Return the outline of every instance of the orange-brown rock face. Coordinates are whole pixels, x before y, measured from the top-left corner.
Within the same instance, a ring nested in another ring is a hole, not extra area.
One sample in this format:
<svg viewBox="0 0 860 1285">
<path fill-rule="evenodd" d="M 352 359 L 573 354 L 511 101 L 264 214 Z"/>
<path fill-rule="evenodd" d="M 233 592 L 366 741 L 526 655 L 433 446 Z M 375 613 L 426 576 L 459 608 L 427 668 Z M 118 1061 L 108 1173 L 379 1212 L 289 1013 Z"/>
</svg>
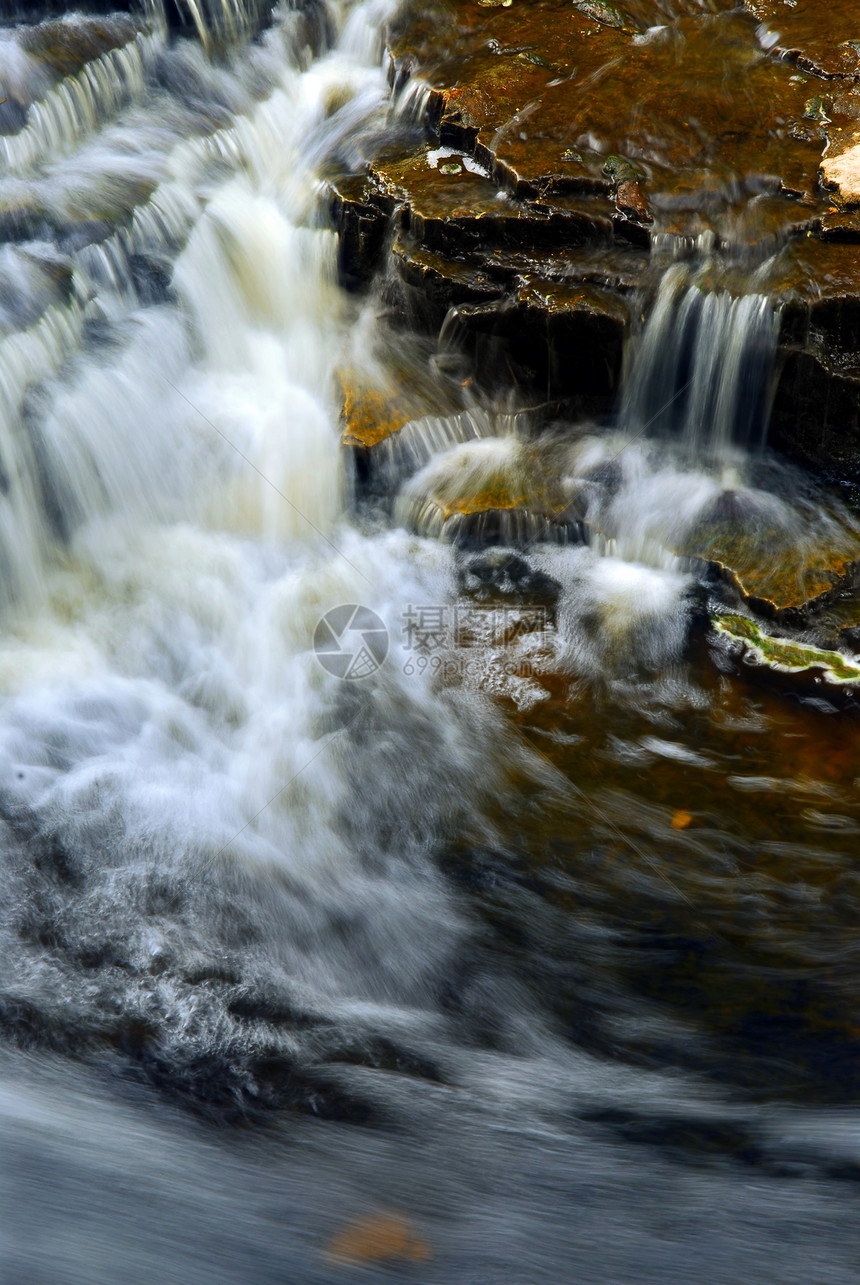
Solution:
<svg viewBox="0 0 860 1285">
<path fill-rule="evenodd" d="M 476 381 L 493 390 L 513 384 L 525 400 L 588 414 L 609 408 L 617 390 L 624 341 L 660 271 L 670 258 L 709 253 L 717 285 L 770 292 L 785 308 L 783 376 L 775 400 L 773 441 L 798 458 L 842 469 L 860 463 L 860 372 L 856 368 L 857 255 L 860 227 L 849 173 L 852 147 L 860 140 L 860 36 L 853 0 L 748 0 L 742 9 L 723 0 L 632 0 L 622 5 L 584 0 L 407 0 L 390 25 L 388 39 L 393 81 L 424 127 L 425 137 L 397 143 L 360 175 L 334 182 L 333 210 L 341 231 L 343 275 L 356 285 L 385 262 L 391 269 L 386 298 L 395 316 L 453 336 L 472 362 Z"/>
<path fill-rule="evenodd" d="M 478 1 L 424 11 L 415 29 L 404 19 L 404 32 L 392 42 L 394 55 L 406 59 L 413 38 L 420 51 L 416 66 L 442 98 L 439 128 L 441 141 L 473 150 L 514 193 L 528 196 L 549 189 L 612 189 L 638 172 L 645 192 L 664 207 L 712 203 L 716 194 L 731 200 L 727 185 L 780 187 L 805 194 L 814 188 L 821 146 L 791 124 L 802 120 L 809 91 L 760 46 L 751 17 L 739 12 L 705 13 L 696 5 L 677 15 L 652 27 L 642 12 L 637 21 L 612 9 L 619 22 L 609 25 L 609 6 L 515 0 L 508 7 L 486 6 Z M 433 55 L 445 46 L 446 14 L 452 43 L 449 56 Z M 428 21 L 436 27 L 434 43 L 420 39 Z"/>
</svg>

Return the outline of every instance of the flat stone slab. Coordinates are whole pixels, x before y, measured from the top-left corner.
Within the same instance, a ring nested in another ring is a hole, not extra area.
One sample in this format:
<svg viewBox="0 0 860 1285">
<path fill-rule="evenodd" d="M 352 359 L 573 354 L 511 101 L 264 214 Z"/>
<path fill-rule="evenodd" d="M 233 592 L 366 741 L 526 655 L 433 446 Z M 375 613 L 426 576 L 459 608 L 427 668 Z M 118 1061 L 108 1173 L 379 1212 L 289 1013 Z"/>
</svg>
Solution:
<svg viewBox="0 0 860 1285">
<path fill-rule="evenodd" d="M 461 0 L 456 4 L 408 6 L 393 25 L 390 48 L 396 61 L 408 64 L 433 88 L 440 141 L 467 149 L 515 195 L 535 195 L 553 190 L 600 190 L 618 195 L 637 221 L 646 222 L 656 206 L 695 205 L 692 193 L 731 182 L 783 185 L 789 191 L 813 194 L 822 142 L 819 132 L 802 127 L 810 94 L 805 82 L 759 48 L 752 19 L 737 10 L 703 14 L 698 5 L 682 6 L 674 22 L 661 21 L 648 5 L 618 7 L 556 0 L 513 0 L 508 6 Z"/>
</svg>

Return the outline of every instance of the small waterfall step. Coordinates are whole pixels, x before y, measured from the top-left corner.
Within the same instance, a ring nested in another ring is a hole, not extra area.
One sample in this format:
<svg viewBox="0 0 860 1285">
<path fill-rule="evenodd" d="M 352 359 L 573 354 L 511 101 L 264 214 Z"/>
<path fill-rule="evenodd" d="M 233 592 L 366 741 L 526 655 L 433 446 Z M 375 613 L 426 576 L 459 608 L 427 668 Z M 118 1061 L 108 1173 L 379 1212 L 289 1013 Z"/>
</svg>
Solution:
<svg viewBox="0 0 860 1285">
<path fill-rule="evenodd" d="M 759 452 L 766 440 L 772 394 L 774 365 L 780 325 L 779 313 L 766 295 L 754 293 L 735 295 L 724 289 L 706 287 L 703 281 L 708 266 L 697 274 L 682 262 L 666 270 L 642 334 L 632 346 L 622 389 L 620 420 L 632 434 L 648 431 L 652 437 L 670 436 L 683 443 L 693 462 L 723 454 L 734 444 Z"/>
<path fill-rule="evenodd" d="M 837 499 L 764 451 L 780 318 L 772 302 L 762 294 L 737 295 L 712 286 L 713 267 L 678 263 L 665 272 L 652 311 L 626 354 L 625 379 L 614 429 L 600 433 L 590 424 L 547 423 L 546 409 L 504 416 L 474 409 L 408 418 L 408 399 L 394 407 L 380 390 L 357 417 L 354 402 L 345 401 L 343 447 L 350 466 L 357 503 L 395 491 L 394 520 L 417 534 L 468 546 L 589 543 L 599 552 L 655 568 L 687 568 L 764 615 L 801 627 L 814 607 L 818 617 L 852 590 L 860 565 L 860 525 Z"/>
</svg>

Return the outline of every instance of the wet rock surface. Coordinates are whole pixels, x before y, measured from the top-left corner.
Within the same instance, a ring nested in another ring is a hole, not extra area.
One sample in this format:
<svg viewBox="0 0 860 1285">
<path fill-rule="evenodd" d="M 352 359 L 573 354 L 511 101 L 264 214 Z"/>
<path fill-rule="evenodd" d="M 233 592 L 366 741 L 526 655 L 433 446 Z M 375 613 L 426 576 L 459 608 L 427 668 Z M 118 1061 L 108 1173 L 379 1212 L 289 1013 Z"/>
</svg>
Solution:
<svg viewBox="0 0 860 1285">
<path fill-rule="evenodd" d="M 87 62 L 123 45 L 133 38 L 140 28 L 129 16 L 114 15 L 110 21 L 101 22 L 90 19 L 77 19 L 73 21 L 49 21 L 40 23 L 22 34 L 19 43 L 24 50 L 57 77 L 72 75 L 83 67 Z"/>
<path fill-rule="evenodd" d="M 851 0 L 835 0 L 825 6 L 804 0 L 789 6 L 779 0 L 744 0 L 745 6 L 764 26 L 761 36 L 776 55 L 823 79 L 841 79 L 856 83 L 860 76 L 860 40 L 857 29 L 857 9 Z"/>
<path fill-rule="evenodd" d="M 793 673 L 816 710 L 744 683 L 745 660 L 704 626 L 705 576 L 660 561 L 723 559 L 737 596 L 775 586 L 796 591 L 796 549 L 750 495 L 749 479 L 711 470 L 699 395 L 683 407 L 701 449 L 675 461 L 648 428 L 663 389 L 634 417 L 587 425 L 567 413 L 611 399 L 630 317 L 640 323 L 664 217 L 642 159 L 606 156 L 598 187 L 525 198 L 497 185 L 469 151 L 426 140 L 384 156 L 357 178 L 391 317 L 425 319 L 425 340 L 402 330 L 374 370 L 379 314 L 372 299 L 349 310 L 331 280 L 334 240 L 305 207 L 286 223 L 280 198 L 316 181 L 278 147 L 292 138 L 313 156 L 330 143 L 351 71 L 328 58 L 273 108 L 236 113 L 235 177 L 223 151 L 194 180 L 204 206 L 175 274 L 173 230 L 147 260 L 86 255 L 80 268 L 115 267 L 124 298 L 96 280 L 104 302 L 135 316 L 173 290 L 196 344 L 185 358 L 173 327 L 140 331 L 150 364 L 128 371 L 104 313 L 84 318 L 93 368 L 118 367 L 122 382 L 83 386 L 61 371 L 54 428 L 47 387 L 25 403 L 17 436 L 41 449 L 2 481 L 13 497 L 32 479 L 40 534 L 62 560 L 57 600 L 4 646 L 2 980 L 3 1060 L 59 1064 L 54 1104 L 40 1113 L 52 1210 L 60 1130 L 87 1154 L 101 1155 L 109 1129 L 123 1164 L 103 1182 L 125 1193 L 145 1117 L 166 1117 L 176 1152 L 151 1147 L 191 1270 L 167 1246 L 157 1268 L 139 1264 L 141 1210 L 123 1207 L 133 1262 L 148 1279 L 246 1279 L 249 1261 L 268 1279 L 329 1283 L 334 1266 L 415 1275 L 433 1247 L 439 1282 L 642 1278 L 642 1191 L 654 1202 L 654 1244 L 672 1246 L 646 1277 L 667 1285 L 683 1226 L 695 1267 L 723 1244 L 731 1269 L 707 1277 L 733 1283 L 782 1236 L 759 1239 L 749 1217 L 750 1192 L 798 1167 L 814 1181 L 858 1172 L 847 1143 L 791 1148 L 781 1103 L 857 1102 L 855 720 L 828 729 L 816 677 Z M 328 411 L 338 364 L 349 458 L 413 507 L 413 533 L 436 521 L 452 550 L 372 518 L 372 538 L 330 515 L 336 480 Z M 342 683 L 310 652 L 314 621 L 354 597 L 383 614 L 391 648 L 367 686 Z M 188 1137 L 170 1098 L 221 1124 L 253 1121 L 255 1128 L 207 1134 L 204 1172 L 217 1174 L 243 1148 L 202 1233 L 176 1194 L 201 1188 L 174 1160 Z M 329 1227 L 316 1238 L 319 1272 L 304 1271 L 271 1178 L 314 1167 Z M 9 325 L 27 322 L 81 279 L 77 262 L 26 263 L 20 244 L 0 264 L 0 279 L 24 277 Z M 674 1165 L 719 1177 L 736 1164 L 758 1172 L 725 1182 L 742 1213 L 704 1238 L 689 1211 L 715 1202 Z M 446 1254 L 439 1213 L 470 1207 L 483 1188 L 494 1195 L 483 1226 L 453 1225 L 451 1242 L 485 1244 L 510 1228 L 492 1263 Z M 93 1245 L 117 1244 L 109 1218 L 70 1265 L 67 1223 L 45 1279 L 93 1279 Z M 576 11 L 631 41 L 651 16 L 587 2 Z M 815 211 L 773 192 L 754 208 L 791 212 L 792 245 L 807 245 Z M 632 1227 L 630 1261 L 601 1261 L 609 1209 Z M 105 1086 L 146 1103 L 125 1137 L 113 1128 Z M 794 1240 L 758 1277 L 812 1281 Z M 69 1080 L 99 1081 L 92 1115 L 69 1128 Z M 718 326 L 720 365 L 733 365 L 741 308 Z M 217 1223 L 244 1228 L 248 1247 L 226 1268 Z M 772 1183 L 784 1213 L 809 1223 L 812 1184 L 793 1197 Z M 265 1191 L 256 1225 L 236 1202 L 255 1176 Z M 3 1083 L 10 1121 L 28 1128 L 33 1107 Z M 576 1185 L 553 1189 L 547 1176 L 547 1141 Z M 769 648 L 797 667 L 793 637 L 781 623 Z M 311 1123 L 332 1148 L 322 1166 L 305 1145 Z M 649 483 L 659 494 L 650 526 L 634 530 Z M 178 430 L 140 461 L 134 450 L 167 424 Z M 162 371 L 183 402 L 178 414 L 158 399 Z M 628 1189 L 608 1189 L 602 1155 L 625 1172 Z M 30 1249 L 3 1279 L 34 1282 Z M 91 457 L 92 470 L 69 499 L 62 484 Z M 816 548 L 845 561 L 850 551 L 816 531 Z M 43 1209 L 18 1238 L 44 1245 Z M 832 584 L 814 560 L 802 593 Z M 35 1169 L 22 1145 L 8 1187 Z M 362 1216 L 361 1201 L 414 1212 Z M 75 1175 L 74 1184 L 97 1207 L 103 1191 Z M 182 40 L 181 55 L 200 67 L 205 51 Z M 410 1194 L 400 1162 L 408 1153 L 418 1176 Z M 826 320 L 849 348 L 850 320 Z M 106 527 L 105 504 L 119 515 L 119 540 Z M 92 515 L 95 540 L 72 539 Z M 357 324 L 343 335 L 328 306 Z M 822 1188 L 834 1227 L 842 1207 Z M 718 657 L 689 665 L 691 647 Z M 557 1223 L 557 1254 L 541 1242 Z M 206 471 L 185 458 L 199 444 Z M 684 309 L 692 279 L 671 300 Z M 484 1144 L 506 1138 L 503 1158 Z"/>
<path fill-rule="evenodd" d="M 713 288 L 768 292 L 784 313 L 780 368 L 773 405 L 772 445 L 833 477 L 857 476 L 860 465 L 855 329 L 860 225 L 846 173 L 860 118 L 860 41 L 851 4 L 749 2 L 745 5 L 680 3 L 583 4 L 437 0 L 433 5 L 404 4 L 388 28 L 388 48 L 401 122 L 414 122 L 425 138 L 400 143 L 357 175 L 331 177 L 331 204 L 341 236 L 341 270 L 346 283 L 361 288 L 380 270 L 388 274 L 384 299 L 395 323 L 422 326 L 468 354 L 477 384 L 492 391 L 510 385 L 528 400 L 566 401 L 571 413 L 601 414 L 612 407 L 620 380 L 622 350 L 668 260 L 703 253 L 713 255 Z"/>
</svg>

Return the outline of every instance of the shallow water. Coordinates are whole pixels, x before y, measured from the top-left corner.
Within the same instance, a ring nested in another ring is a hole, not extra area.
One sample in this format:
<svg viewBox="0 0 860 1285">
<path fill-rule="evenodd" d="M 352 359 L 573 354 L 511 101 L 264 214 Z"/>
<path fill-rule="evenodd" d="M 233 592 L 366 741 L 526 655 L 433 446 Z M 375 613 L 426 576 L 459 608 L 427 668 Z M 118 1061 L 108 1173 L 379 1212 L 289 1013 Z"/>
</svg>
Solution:
<svg viewBox="0 0 860 1285">
<path fill-rule="evenodd" d="M 379 35 L 385 4 L 334 6 L 323 23 L 283 6 L 257 43 L 238 41 L 216 59 L 155 23 L 139 44 L 140 74 L 65 117 L 61 135 L 21 121 L 8 191 L 10 234 L 0 260 L 0 544 L 3 566 L 0 942 L 1 1278 L 12 1283 L 386 1279 L 528 1285 L 540 1281 L 851 1282 L 860 1266 L 857 963 L 856 706 L 819 677 L 786 680 L 746 664 L 705 627 L 719 588 L 671 546 L 689 496 L 689 526 L 726 491 L 792 534 L 806 514 L 792 475 L 730 436 L 740 389 L 774 335 L 765 305 L 717 303 L 700 324 L 705 343 L 754 331 L 756 359 L 699 369 L 723 390 L 709 440 L 630 440 L 663 395 L 643 376 L 612 429 L 568 425 L 545 447 L 594 537 L 555 548 L 531 536 L 520 562 L 344 512 L 335 369 L 384 347 L 373 301 L 359 305 L 336 286 L 336 242 L 322 211 L 319 175 L 334 163 L 354 166 L 392 127 Z M 448 485 L 450 452 L 471 451 L 476 490 L 534 446 L 498 408 L 481 406 L 395 466 L 405 491 Z M 376 612 L 389 636 L 385 661 L 362 681 L 341 681 L 312 648 L 320 617 L 353 602 Z M 345 1223 L 377 1211 L 402 1211 L 428 1248 L 418 1261 L 337 1266 L 325 1251 Z M 59 120 L 62 91 L 19 54 L 13 27 L 1 46 L 25 104 Z M 854 539 L 854 521 L 833 501 L 821 529 Z M 696 386 L 683 414 L 698 431 Z"/>
</svg>

